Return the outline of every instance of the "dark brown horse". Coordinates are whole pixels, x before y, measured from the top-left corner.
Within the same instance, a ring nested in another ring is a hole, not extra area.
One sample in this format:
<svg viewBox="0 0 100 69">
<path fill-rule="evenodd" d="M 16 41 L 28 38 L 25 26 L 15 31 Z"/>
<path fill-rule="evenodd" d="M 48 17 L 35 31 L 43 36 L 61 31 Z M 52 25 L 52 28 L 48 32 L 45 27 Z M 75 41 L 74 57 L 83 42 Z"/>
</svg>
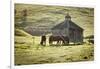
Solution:
<svg viewBox="0 0 100 69">
<path fill-rule="evenodd" d="M 42 45 L 46 45 L 46 36 L 41 36 L 41 40 L 40 44 Z"/>
<path fill-rule="evenodd" d="M 55 40 L 57 43 L 57 44 L 61 44 L 62 41 L 62 44 L 69 44 L 69 38 L 66 36 L 53 36 L 53 35 L 49 37 L 49 44 L 52 45 Z"/>
</svg>

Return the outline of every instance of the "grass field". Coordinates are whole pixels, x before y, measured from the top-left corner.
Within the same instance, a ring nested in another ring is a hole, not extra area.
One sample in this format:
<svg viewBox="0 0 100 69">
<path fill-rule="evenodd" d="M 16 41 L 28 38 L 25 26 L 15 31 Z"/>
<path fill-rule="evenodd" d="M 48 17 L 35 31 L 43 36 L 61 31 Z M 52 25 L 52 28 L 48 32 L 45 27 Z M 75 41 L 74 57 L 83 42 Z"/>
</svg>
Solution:
<svg viewBox="0 0 100 69">
<path fill-rule="evenodd" d="M 27 37 L 17 36 L 15 38 L 15 43 L 16 41 L 15 46 L 15 65 L 22 65 L 37 64 L 52 63 L 56 63 L 71 62 L 86 61 L 92 61 L 94 58 L 94 46 L 89 44 L 77 45 L 61 46 L 48 46 L 50 45 L 43 46 L 39 45 L 39 43 L 40 37 L 36 37 L 35 35 L 34 39 L 30 37 L 31 38 Z"/>
</svg>

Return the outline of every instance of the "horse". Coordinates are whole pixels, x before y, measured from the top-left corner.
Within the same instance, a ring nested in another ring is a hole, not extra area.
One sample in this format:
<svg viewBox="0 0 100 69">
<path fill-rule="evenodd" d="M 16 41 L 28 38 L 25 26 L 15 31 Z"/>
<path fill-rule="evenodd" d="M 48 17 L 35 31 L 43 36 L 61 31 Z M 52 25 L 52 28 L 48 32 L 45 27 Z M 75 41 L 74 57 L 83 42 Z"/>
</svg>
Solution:
<svg viewBox="0 0 100 69">
<path fill-rule="evenodd" d="M 62 44 L 69 44 L 69 38 L 66 36 L 55 36 L 51 35 L 49 38 L 49 44 L 52 45 L 55 40 L 57 43 L 57 44 L 61 44 L 62 41 Z"/>
<path fill-rule="evenodd" d="M 46 45 L 46 36 L 41 36 L 41 40 L 40 44 L 42 45 Z"/>
</svg>

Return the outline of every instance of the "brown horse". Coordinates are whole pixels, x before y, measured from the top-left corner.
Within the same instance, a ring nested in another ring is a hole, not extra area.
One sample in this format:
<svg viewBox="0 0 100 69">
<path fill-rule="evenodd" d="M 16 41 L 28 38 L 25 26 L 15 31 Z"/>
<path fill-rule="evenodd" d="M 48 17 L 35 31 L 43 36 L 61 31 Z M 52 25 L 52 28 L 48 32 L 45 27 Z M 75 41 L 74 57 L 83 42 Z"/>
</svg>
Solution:
<svg viewBox="0 0 100 69">
<path fill-rule="evenodd" d="M 49 37 L 49 44 L 52 45 L 55 40 L 57 43 L 57 44 L 61 44 L 62 41 L 62 44 L 69 44 L 69 38 L 66 36 L 53 36 L 53 35 Z"/>
<path fill-rule="evenodd" d="M 46 36 L 41 36 L 41 40 L 40 44 L 42 45 L 46 45 Z"/>
</svg>

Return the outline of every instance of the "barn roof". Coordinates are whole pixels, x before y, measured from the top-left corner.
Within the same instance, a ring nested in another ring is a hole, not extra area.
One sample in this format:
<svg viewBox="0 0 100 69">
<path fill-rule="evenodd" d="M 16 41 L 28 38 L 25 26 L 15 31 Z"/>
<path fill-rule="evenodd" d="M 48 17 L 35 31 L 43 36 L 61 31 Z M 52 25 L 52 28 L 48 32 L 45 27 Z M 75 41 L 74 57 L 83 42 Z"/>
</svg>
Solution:
<svg viewBox="0 0 100 69">
<path fill-rule="evenodd" d="M 60 24 L 58 24 L 51 29 L 54 30 L 58 30 L 56 29 L 61 30 L 63 30 L 61 29 L 67 28 L 67 21 L 65 21 L 61 22 Z M 83 28 L 82 28 L 76 24 L 72 21 L 70 19 L 69 24 L 70 26 L 68 27 L 75 29 L 83 30 Z"/>
</svg>

